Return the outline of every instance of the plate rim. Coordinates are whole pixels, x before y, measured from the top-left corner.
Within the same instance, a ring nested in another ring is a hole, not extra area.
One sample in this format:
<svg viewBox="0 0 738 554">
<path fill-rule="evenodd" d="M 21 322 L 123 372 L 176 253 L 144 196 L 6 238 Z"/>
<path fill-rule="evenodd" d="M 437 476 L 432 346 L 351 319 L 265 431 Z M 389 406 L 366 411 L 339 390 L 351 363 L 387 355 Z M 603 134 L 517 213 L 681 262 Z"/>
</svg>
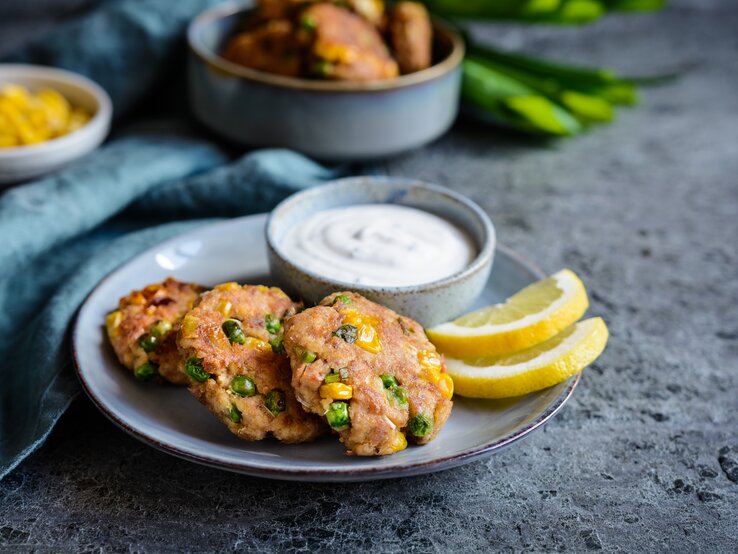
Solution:
<svg viewBox="0 0 738 554">
<path fill-rule="evenodd" d="M 87 307 L 96 291 L 123 268 L 136 260 L 149 255 L 154 251 L 179 242 L 206 229 L 247 219 L 266 219 L 269 213 L 259 213 L 206 224 L 179 234 L 157 243 L 125 261 L 105 275 L 89 292 L 80 306 L 75 317 L 71 339 L 71 348 L 75 373 L 86 395 L 97 409 L 111 422 L 130 436 L 160 451 L 197 464 L 246 475 L 282 480 L 321 482 L 337 482 L 366 481 L 413 476 L 457 467 L 476 459 L 483 459 L 511 444 L 526 437 L 547 422 L 560 411 L 572 395 L 581 378 L 581 372 L 568 379 L 567 387 L 535 420 L 516 432 L 489 443 L 454 454 L 440 457 L 429 461 L 360 469 L 295 469 L 255 467 L 247 462 L 235 463 L 192 453 L 161 441 L 143 432 L 131 425 L 107 408 L 104 401 L 93 392 L 85 378 L 80 362 L 77 346 L 80 333 L 80 316 Z M 547 275 L 535 264 L 527 260 L 511 248 L 498 242 L 495 249 L 541 278 Z"/>
</svg>

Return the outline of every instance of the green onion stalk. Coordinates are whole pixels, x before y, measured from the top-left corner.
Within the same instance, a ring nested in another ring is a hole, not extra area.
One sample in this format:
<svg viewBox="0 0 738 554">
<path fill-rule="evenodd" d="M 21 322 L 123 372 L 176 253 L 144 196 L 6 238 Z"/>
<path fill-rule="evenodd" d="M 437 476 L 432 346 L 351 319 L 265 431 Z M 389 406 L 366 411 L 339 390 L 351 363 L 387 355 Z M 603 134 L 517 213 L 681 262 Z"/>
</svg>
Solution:
<svg viewBox="0 0 738 554">
<path fill-rule="evenodd" d="M 632 106 L 638 102 L 637 85 L 659 83 L 660 79 L 635 79 L 619 77 L 611 69 L 581 67 L 511 52 L 478 43 L 466 35 L 467 51 L 462 67 L 462 100 L 466 106 L 503 126 L 534 135 L 554 137 L 563 137 L 579 134 L 594 124 L 608 123 L 615 118 L 615 106 Z M 423 0 L 429 10 L 436 15 L 453 19 L 463 27 L 464 19 L 509 20 L 543 23 L 572 24 L 588 23 L 611 11 L 653 11 L 663 7 L 663 0 Z"/>
<path fill-rule="evenodd" d="M 665 4 L 665 0 L 421 0 L 432 13 L 443 17 L 473 19 L 506 20 L 543 23 L 568 24 L 580 24 L 589 23 L 598 19 L 609 12 L 620 11 L 642 12 L 660 10 Z"/>
</svg>

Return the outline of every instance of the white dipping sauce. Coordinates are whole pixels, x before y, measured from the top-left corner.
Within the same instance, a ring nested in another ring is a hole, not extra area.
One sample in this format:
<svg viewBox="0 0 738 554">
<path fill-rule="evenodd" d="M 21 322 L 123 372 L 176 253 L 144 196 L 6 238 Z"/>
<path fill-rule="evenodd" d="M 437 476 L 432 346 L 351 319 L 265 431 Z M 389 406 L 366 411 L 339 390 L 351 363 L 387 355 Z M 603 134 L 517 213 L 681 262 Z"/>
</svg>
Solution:
<svg viewBox="0 0 738 554">
<path fill-rule="evenodd" d="M 409 286 L 432 282 L 445 278 L 466 268 L 478 253 L 469 235 L 448 221 L 428 212 L 404 206 L 387 204 L 369 204 L 317 212 L 288 231 L 280 244 L 284 253 L 293 263 L 322 276 L 351 283 L 372 286 Z"/>
</svg>

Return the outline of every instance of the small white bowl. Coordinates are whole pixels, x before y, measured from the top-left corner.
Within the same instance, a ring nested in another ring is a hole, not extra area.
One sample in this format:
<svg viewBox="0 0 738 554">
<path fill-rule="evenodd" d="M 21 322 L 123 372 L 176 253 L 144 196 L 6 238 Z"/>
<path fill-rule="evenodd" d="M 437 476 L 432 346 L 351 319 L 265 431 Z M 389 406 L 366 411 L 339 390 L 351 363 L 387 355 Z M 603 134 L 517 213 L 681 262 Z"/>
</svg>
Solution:
<svg viewBox="0 0 738 554">
<path fill-rule="evenodd" d="M 80 75 L 67 71 L 44 66 L 4 64 L 0 67 L 0 87 L 10 83 L 22 85 L 33 91 L 43 88 L 50 88 L 56 90 L 66 98 L 76 107 L 80 107 L 94 114 L 90 121 L 79 129 L 65 136 L 34 145 L 5 148 L 0 148 L 0 185 L 19 182 L 51 172 L 84 155 L 98 147 L 106 137 L 109 131 L 112 114 L 112 103 L 109 96 L 99 85 Z"/>
<path fill-rule="evenodd" d="M 410 179 L 388 176 L 345 178 L 299 192 L 282 201 L 270 214 L 265 231 L 271 275 L 288 292 L 301 297 L 309 303 L 316 303 L 329 294 L 349 289 L 413 319 L 426 327 L 450 320 L 465 312 L 479 296 L 487 284 L 493 263 L 496 244 L 495 229 L 487 214 L 474 202 L 462 195 L 446 188 Z M 376 203 L 403 205 L 427 211 L 448 220 L 467 232 L 476 244 L 477 256 L 465 269 L 438 281 L 409 286 L 383 286 L 359 285 L 315 273 L 298 265 L 283 251 L 281 244 L 286 232 L 312 214 L 328 209 Z"/>
</svg>

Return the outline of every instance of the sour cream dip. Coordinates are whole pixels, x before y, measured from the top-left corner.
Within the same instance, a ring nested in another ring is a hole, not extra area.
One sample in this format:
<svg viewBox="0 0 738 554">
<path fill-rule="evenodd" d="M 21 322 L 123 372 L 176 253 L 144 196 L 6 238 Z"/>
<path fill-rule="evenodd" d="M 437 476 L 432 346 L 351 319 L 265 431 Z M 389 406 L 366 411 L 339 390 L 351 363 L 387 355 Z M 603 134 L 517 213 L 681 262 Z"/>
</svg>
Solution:
<svg viewBox="0 0 738 554">
<path fill-rule="evenodd" d="M 367 204 L 317 212 L 296 225 L 287 232 L 280 243 L 284 255 L 302 268 L 322 276 L 358 285 L 379 286 L 412 286 L 444 279 L 466 268 L 477 255 L 477 248 L 469 235 L 449 221 L 423 210 L 392 204 Z"/>
</svg>

